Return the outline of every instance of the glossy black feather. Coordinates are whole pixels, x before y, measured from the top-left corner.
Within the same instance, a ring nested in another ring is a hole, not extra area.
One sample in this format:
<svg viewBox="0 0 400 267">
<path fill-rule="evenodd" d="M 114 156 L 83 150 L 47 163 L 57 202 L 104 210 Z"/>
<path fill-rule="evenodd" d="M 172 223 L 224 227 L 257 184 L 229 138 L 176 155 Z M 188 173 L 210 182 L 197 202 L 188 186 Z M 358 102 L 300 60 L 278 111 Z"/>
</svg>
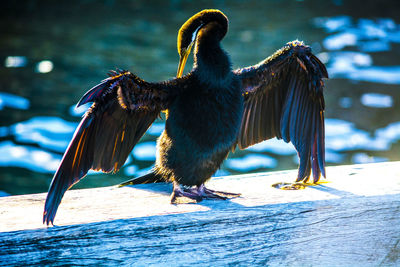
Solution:
<svg viewBox="0 0 400 267">
<path fill-rule="evenodd" d="M 241 127 L 238 139 L 238 146 L 243 149 L 262 141 L 275 137 L 282 139 L 287 142 L 292 142 L 297 151 L 300 158 L 300 163 L 297 181 L 307 181 L 312 168 L 314 182 L 318 181 L 321 173 L 325 177 L 324 118 L 323 78 L 329 78 L 326 69 L 319 59 L 312 54 L 310 48 L 301 42 L 294 41 L 289 43 L 270 57 L 257 65 L 246 68 L 235 70 L 235 74 L 240 78 L 245 99 L 244 109 Z"/>
<path fill-rule="evenodd" d="M 151 171 L 151 172 L 142 176 L 132 179 L 120 184 L 119 187 L 127 186 L 128 185 L 145 184 L 152 183 L 165 182 L 165 179 L 162 175 L 154 173 L 154 171 Z"/>
<path fill-rule="evenodd" d="M 169 101 L 169 97 L 164 84 L 148 84 L 128 72 L 114 72 L 115 76 L 107 79 L 87 92 L 82 98 L 78 104 L 79 105 L 89 102 L 95 102 L 86 113 L 78 127 L 64 155 L 60 165 L 52 180 L 45 203 L 43 222 L 48 224 L 53 222 L 57 209 L 66 190 L 67 190 L 85 176 L 90 169 L 101 170 L 105 172 L 118 171 L 125 162 L 132 149 Z"/>
</svg>

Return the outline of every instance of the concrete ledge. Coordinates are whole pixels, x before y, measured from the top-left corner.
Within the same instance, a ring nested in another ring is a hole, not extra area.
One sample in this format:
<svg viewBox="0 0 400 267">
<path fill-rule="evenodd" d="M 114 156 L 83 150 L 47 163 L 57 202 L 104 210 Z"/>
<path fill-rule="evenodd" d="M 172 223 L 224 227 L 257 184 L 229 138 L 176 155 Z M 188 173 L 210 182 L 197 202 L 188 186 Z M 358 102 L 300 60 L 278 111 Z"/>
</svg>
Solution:
<svg viewBox="0 0 400 267">
<path fill-rule="evenodd" d="M 400 161 L 374 164 L 331 167 L 327 169 L 328 181 L 317 186 L 309 186 L 302 190 L 280 190 L 270 186 L 279 182 L 293 182 L 297 171 L 273 172 L 215 178 L 209 182 L 208 187 L 219 190 L 242 193 L 242 197 L 228 201 L 208 200 L 195 204 L 169 205 L 169 197 L 172 187 L 166 184 L 154 184 L 120 188 L 112 187 L 67 191 L 55 220 L 56 227 L 47 228 L 41 224 L 45 194 L 14 196 L 0 198 L 0 263 L 13 265 L 38 264 L 67 264 L 147 265 L 151 264 L 174 265 L 225 265 L 229 264 L 248 265 L 258 264 L 267 265 L 313 265 L 317 266 L 358 265 L 400 265 Z"/>
</svg>

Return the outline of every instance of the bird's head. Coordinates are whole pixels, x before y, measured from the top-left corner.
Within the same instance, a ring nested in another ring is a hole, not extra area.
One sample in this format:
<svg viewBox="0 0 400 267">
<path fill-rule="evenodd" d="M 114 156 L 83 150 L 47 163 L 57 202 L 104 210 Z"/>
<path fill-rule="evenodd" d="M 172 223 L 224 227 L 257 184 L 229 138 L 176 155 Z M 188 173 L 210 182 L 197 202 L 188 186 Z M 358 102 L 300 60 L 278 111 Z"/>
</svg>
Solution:
<svg viewBox="0 0 400 267">
<path fill-rule="evenodd" d="M 207 9 L 201 11 L 194 15 L 183 24 L 178 33 L 177 46 L 180 59 L 177 74 L 177 78 L 181 77 L 188 57 L 190 53 L 192 47 L 196 41 L 199 33 L 201 29 L 206 27 L 209 23 L 215 23 L 220 26 L 220 30 L 218 32 L 219 41 L 224 37 L 227 32 L 228 28 L 228 19 L 225 14 L 218 10 L 214 9 Z"/>
</svg>

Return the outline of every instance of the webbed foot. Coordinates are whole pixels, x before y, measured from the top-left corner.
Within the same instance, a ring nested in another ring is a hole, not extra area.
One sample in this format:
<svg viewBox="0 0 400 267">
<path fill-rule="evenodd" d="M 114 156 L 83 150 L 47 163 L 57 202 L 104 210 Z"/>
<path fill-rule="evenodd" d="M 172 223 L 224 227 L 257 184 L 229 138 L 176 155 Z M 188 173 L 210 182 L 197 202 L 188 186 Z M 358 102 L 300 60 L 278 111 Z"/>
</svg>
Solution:
<svg viewBox="0 0 400 267">
<path fill-rule="evenodd" d="M 222 200 L 234 198 L 241 196 L 241 194 L 239 193 L 233 193 L 218 191 L 212 190 L 207 188 L 203 185 L 202 184 L 199 188 L 203 193 L 203 197 L 209 199 L 224 199 Z"/>
<path fill-rule="evenodd" d="M 178 183 L 174 182 L 173 185 L 173 191 L 171 195 L 171 204 L 180 204 L 197 203 L 201 201 L 202 197 L 199 193 L 197 189 L 198 188 L 182 188 Z"/>
<path fill-rule="evenodd" d="M 219 191 L 212 190 L 207 188 L 203 184 L 197 187 L 186 188 L 182 188 L 177 182 L 173 182 L 173 191 L 171 197 L 171 204 L 193 203 L 197 203 L 205 199 L 220 199 L 224 200 L 238 197 L 242 194 L 236 193 L 231 193 Z"/>
</svg>

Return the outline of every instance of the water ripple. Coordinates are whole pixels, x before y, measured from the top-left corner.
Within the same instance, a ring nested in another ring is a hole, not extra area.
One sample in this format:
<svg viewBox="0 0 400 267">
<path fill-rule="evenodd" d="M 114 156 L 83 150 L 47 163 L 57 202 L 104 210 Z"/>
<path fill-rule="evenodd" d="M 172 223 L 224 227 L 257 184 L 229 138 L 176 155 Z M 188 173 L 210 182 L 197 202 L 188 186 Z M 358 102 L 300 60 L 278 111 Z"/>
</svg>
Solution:
<svg viewBox="0 0 400 267">
<path fill-rule="evenodd" d="M 393 106 L 393 98 L 389 95 L 374 93 L 366 93 L 361 96 L 361 103 L 366 106 L 376 108 L 388 108 Z"/>
<path fill-rule="evenodd" d="M 27 58 L 23 56 L 9 56 L 5 59 L 4 66 L 8 68 L 12 68 L 25 67 L 27 64 Z"/>
<path fill-rule="evenodd" d="M 272 139 L 256 144 L 252 146 L 247 149 L 248 151 L 259 152 L 268 152 L 280 155 L 288 155 L 297 154 L 297 153 L 294 147 L 291 143 L 287 143 L 282 140 L 278 140 L 277 138 L 272 138 Z"/>
<path fill-rule="evenodd" d="M 40 147 L 56 151 L 62 153 L 65 151 L 76 127 L 77 127 L 77 123 L 73 122 L 69 122 L 57 117 L 35 117 L 31 119 L 11 126 L 10 127 L 10 131 L 15 137 L 16 141 L 24 143 L 38 144 Z"/>
<path fill-rule="evenodd" d="M 277 160 L 271 157 L 266 155 L 252 154 L 248 154 L 241 158 L 233 158 L 227 159 L 225 164 L 231 169 L 242 172 L 254 170 L 261 168 L 273 168 L 277 166 Z"/>
<path fill-rule="evenodd" d="M 154 161 L 156 158 L 156 143 L 152 141 L 153 142 L 145 142 L 139 143 L 134 147 L 133 152 L 134 157 L 139 160 L 146 161 Z"/>
<path fill-rule="evenodd" d="M 326 149 L 338 152 L 357 150 L 385 151 L 390 149 L 390 141 L 387 139 L 372 137 L 368 132 L 363 130 L 357 129 L 353 123 L 347 121 L 336 119 L 326 119 Z"/>
<path fill-rule="evenodd" d="M 23 97 L 8 93 L 2 92 L 0 92 L 0 110 L 2 110 L 6 107 L 17 109 L 26 110 L 30 107 L 30 101 L 27 99 Z"/>
<path fill-rule="evenodd" d="M 372 59 L 368 54 L 356 52 L 342 51 L 337 51 L 347 47 L 356 48 L 360 51 L 365 52 L 383 52 L 391 50 L 391 43 L 400 43 L 400 26 L 395 23 L 392 19 L 384 18 L 374 20 L 362 18 L 354 22 L 353 19 L 347 16 L 340 16 L 329 18 L 315 18 L 313 24 L 324 29 L 329 33 L 334 33 L 324 38 L 323 43 L 324 47 L 332 52 L 321 53 L 321 58 L 328 63 L 328 71 L 331 78 L 344 78 L 357 81 L 361 81 L 392 84 L 400 84 L 400 66 L 372 66 Z M 367 59 L 367 64 L 360 65 L 357 61 L 357 57 Z M 325 59 L 329 57 L 329 61 Z"/>
<path fill-rule="evenodd" d="M 36 172 L 43 173 L 52 173 L 57 169 L 59 164 L 61 160 L 61 156 L 51 153 L 44 151 L 40 149 L 27 146 L 16 145 L 10 141 L 0 142 L 0 167 L 19 167 L 28 169 Z"/>
</svg>

